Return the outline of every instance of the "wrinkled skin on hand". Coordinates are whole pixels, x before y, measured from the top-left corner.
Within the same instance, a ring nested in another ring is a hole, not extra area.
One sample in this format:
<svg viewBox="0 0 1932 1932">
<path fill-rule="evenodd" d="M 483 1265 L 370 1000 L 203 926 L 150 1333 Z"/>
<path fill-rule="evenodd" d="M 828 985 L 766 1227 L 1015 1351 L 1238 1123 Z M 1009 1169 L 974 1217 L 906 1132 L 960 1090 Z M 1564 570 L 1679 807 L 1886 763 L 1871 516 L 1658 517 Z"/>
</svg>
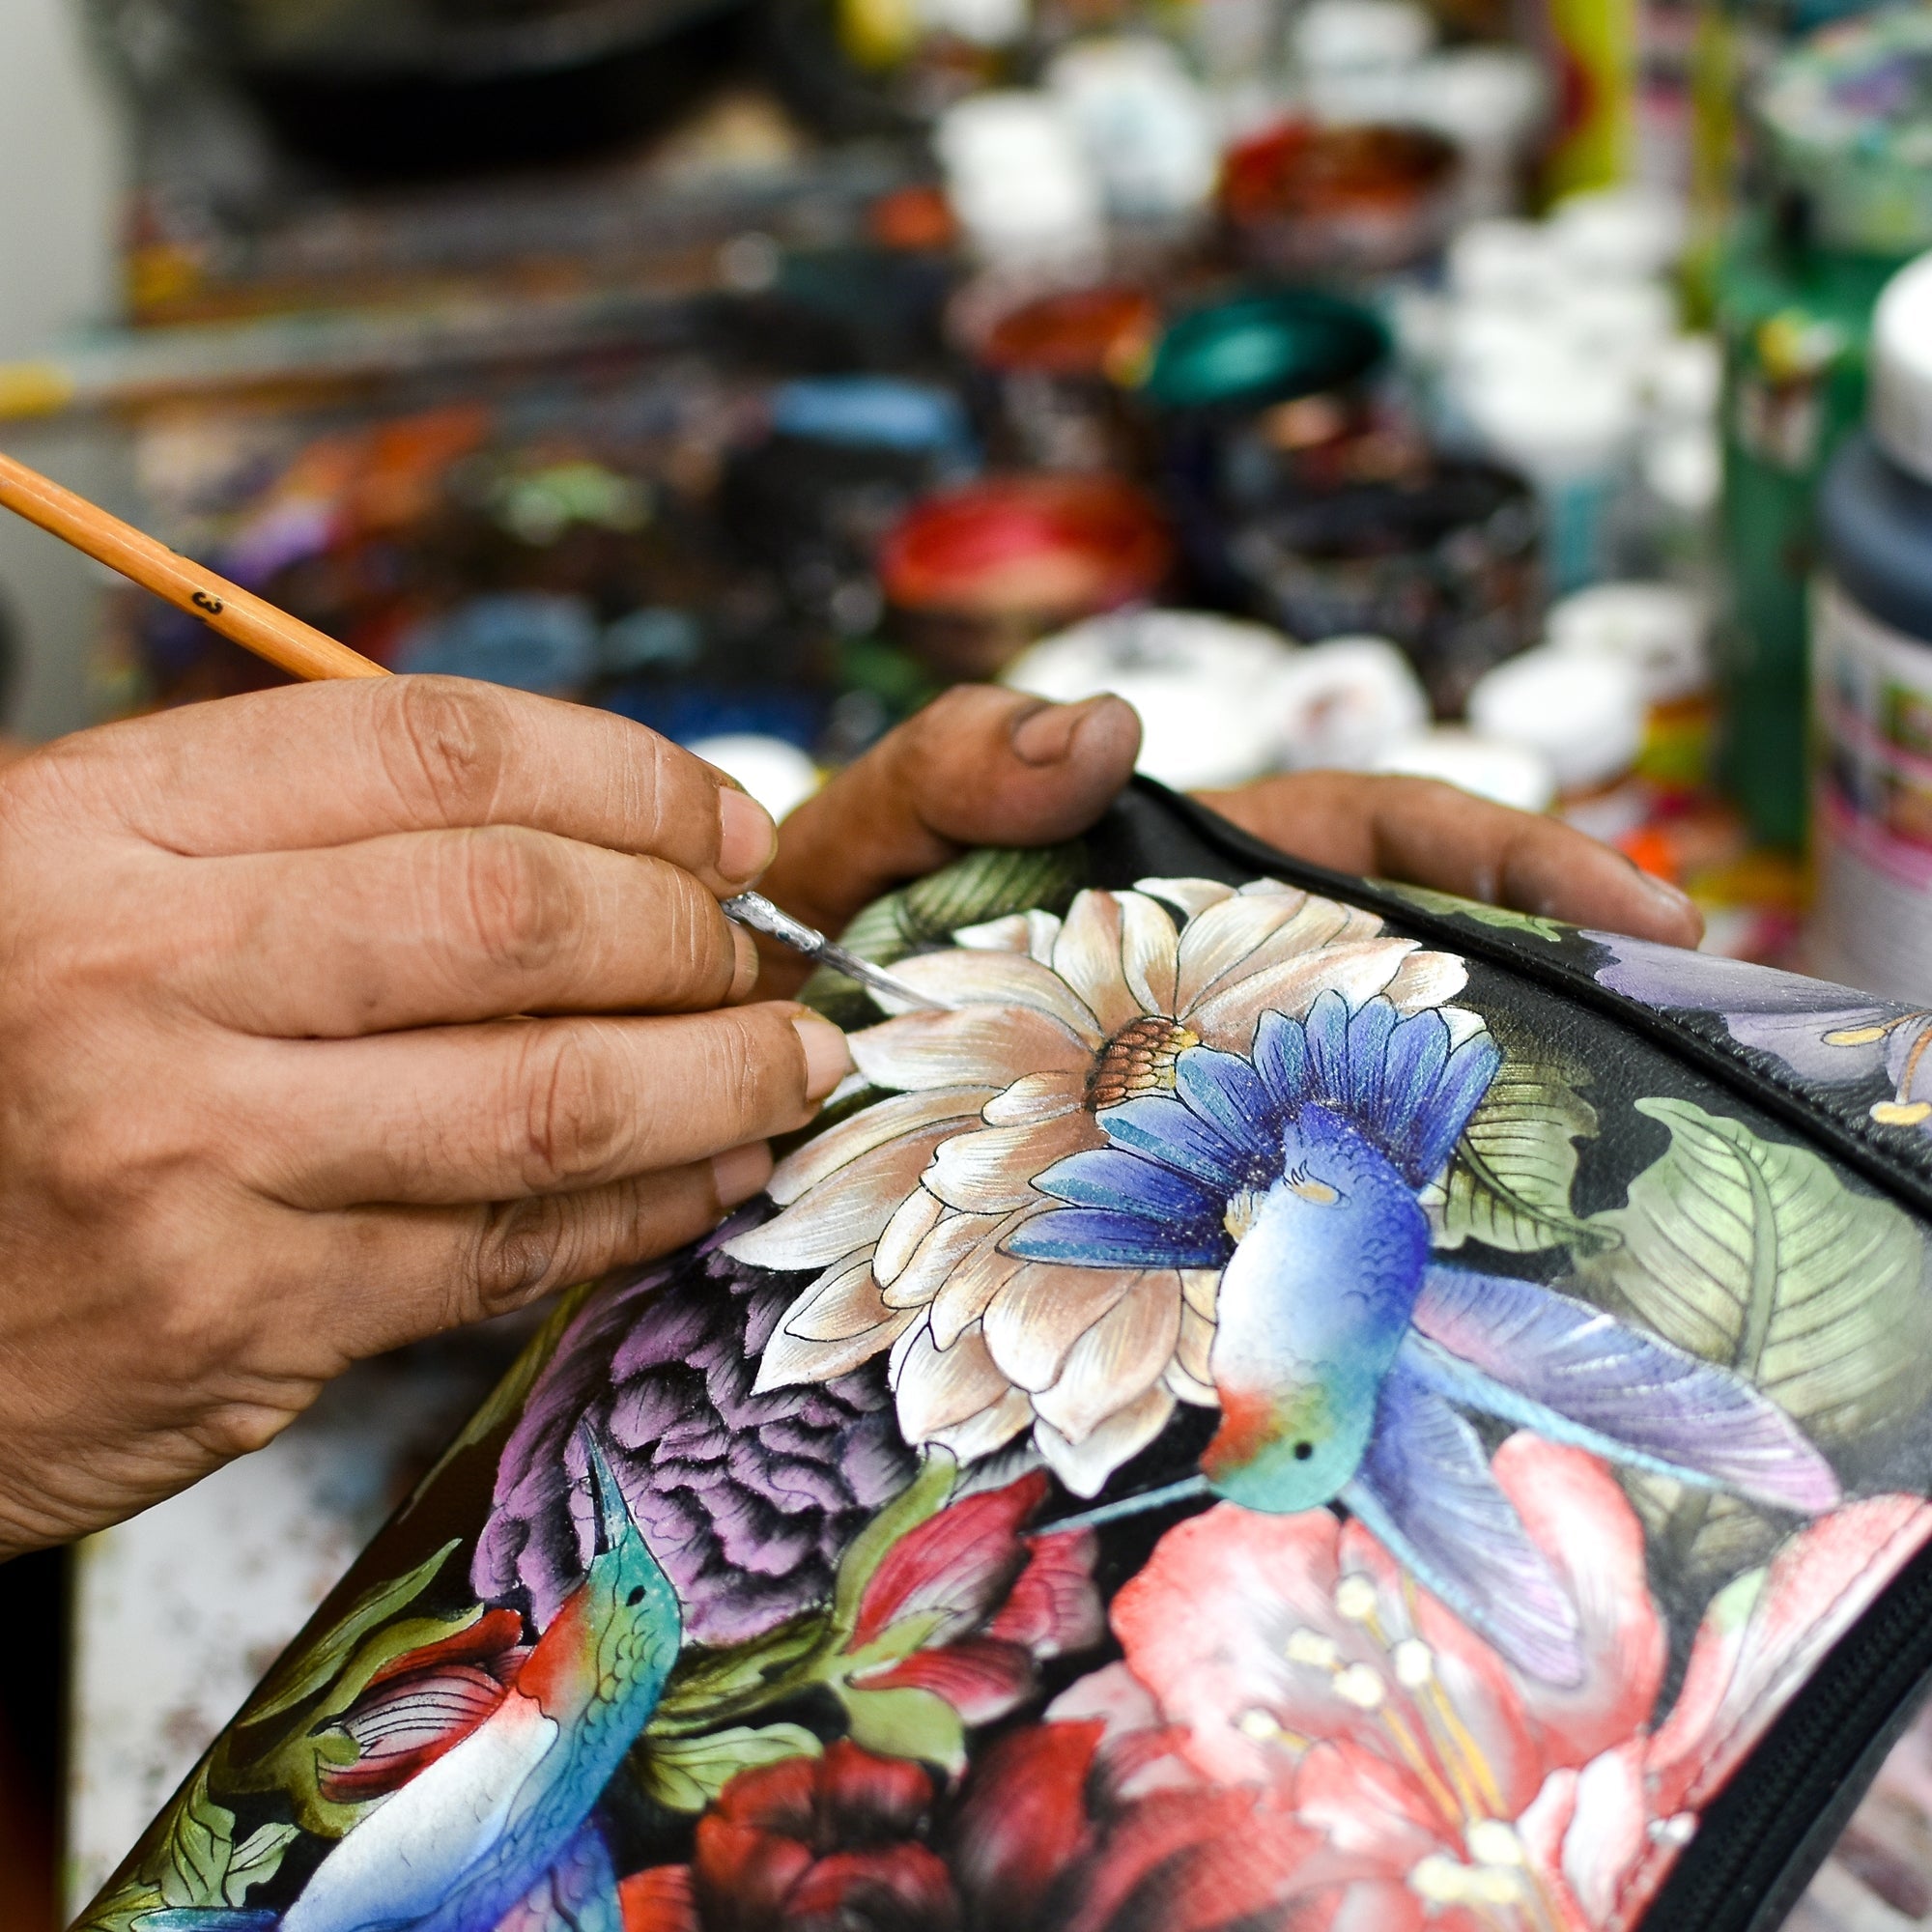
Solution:
<svg viewBox="0 0 1932 1932">
<path fill-rule="evenodd" d="M 762 960 L 716 903 L 753 881 L 803 919 L 836 931 L 866 902 L 979 843 L 1052 842 L 1086 829 L 1127 780 L 1139 723 L 1118 698 L 1063 707 L 979 686 L 950 693 L 794 812 L 781 833 L 704 764 L 625 720 L 459 680 L 399 678 L 267 692 L 76 734 L 0 770 L 0 1557 L 116 1521 L 272 1436 L 351 1361 L 535 1299 L 561 1284 L 672 1251 L 764 1184 L 768 1137 L 799 1126 L 850 1065 L 841 1035 L 790 1002 L 806 969 L 773 948 Z M 1301 856 L 1680 944 L 1695 940 L 1695 913 L 1586 838 L 1423 781 L 1310 773 L 1207 799 L 1252 833 Z"/>
</svg>

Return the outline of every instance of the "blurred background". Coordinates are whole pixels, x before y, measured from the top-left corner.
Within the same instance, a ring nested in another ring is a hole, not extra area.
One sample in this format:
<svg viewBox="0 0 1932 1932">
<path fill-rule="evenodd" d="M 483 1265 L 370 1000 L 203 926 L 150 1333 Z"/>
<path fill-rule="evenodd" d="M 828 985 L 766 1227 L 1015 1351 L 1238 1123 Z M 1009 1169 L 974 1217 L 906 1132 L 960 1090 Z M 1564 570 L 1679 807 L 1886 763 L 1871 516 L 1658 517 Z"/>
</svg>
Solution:
<svg viewBox="0 0 1932 1932">
<path fill-rule="evenodd" d="M 1932 7 L 1815 0 L 8 0 L 0 49 L 0 444 L 389 667 L 479 676 L 611 708 L 693 746 L 781 812 L 950 681 L 993 677 L 1058 698 L 1119 690 L 1143 712 L 1146 771 L 1184 787 L 1316 766 L 1427 773 L 1585 827 L 1699 900 L 1714 949 L 1918 999 L 1932 993 Z M 515 1323 L 365 1366 L 271 1448 L 77 1550 L 7 1568 L 34 1668 L 0 1679 L 0 1932 L 43 1932 L 86 1899 L 517 1345 Z M 263 666 L 22 525 L 0 522 L 0 705 L 19 741 L 268 682 Z M 1932 1744 L 1911 1732 L 1792 1922 L 1809 1932 L 1884 1932 L 1932 1922 Z"/>
</svg>

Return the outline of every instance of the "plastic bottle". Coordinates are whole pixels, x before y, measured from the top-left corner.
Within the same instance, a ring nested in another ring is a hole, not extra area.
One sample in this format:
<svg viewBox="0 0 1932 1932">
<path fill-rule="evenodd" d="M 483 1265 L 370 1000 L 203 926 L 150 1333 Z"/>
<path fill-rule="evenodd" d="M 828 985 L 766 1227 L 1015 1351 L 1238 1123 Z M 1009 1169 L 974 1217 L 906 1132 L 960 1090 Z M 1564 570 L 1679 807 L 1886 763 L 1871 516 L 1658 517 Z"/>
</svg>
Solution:
<svg viewBox="0 0 1932 1932">
<path fill-rule="evenodd" d="M 1889 282 L 1874 314 L 1866 428 L 1848 439 L 1828 471 L 1818 510 L 1823 566 L 1813 595 L 1812 716 L 1816 754 L 1813 828 L 1819 885 L 1811 962 L 1819 972 L 1891 997 L 1919 1000 L 1932 996 L 1932 254 L 1912 264 Z"/>
<path fill-rule="evenodd" d="M 1443 726 L 1395 742 L 1374 760 L 1373 769 L 1380 773 L 1436 779 L 1490 801 L 1536 813 L 1548 810 L 1556 793 L 1548 760 L 1533 749 L 1486 737 L 1459 727 Z"/>
</svg>

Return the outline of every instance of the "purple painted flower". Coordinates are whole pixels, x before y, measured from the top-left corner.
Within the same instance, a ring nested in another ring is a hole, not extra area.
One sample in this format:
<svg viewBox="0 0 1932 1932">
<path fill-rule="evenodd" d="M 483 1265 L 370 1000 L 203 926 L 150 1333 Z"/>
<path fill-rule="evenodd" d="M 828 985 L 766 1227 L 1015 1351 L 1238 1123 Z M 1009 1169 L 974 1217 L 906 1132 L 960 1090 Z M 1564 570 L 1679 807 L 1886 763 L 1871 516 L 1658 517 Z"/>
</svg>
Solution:
<svg viewBox="0 0 1932 1932">
<path fill-rule="evenodd" d="M 678 1590 L 691 1641 L 715 1645 L 744 1642 L 830 1599 L 838 1559 L 852 1537 L 911 1476 L 912 1457 L 899 1438 L 880 1363 L 830 1381 L 753 1394 L 757 1358 L 797 1288 L 783 1277 L 755 1278 L 722 1252 L 722 1243 L 751 1226 L 756 1209 L 735 1217 L 700 1245 L 597 1293 L 572 1322 L 530 1392 L 499 1460 L 491 1515 L 472 1559 L 472 1585 L 486 1602 L 525 1598 L 540 1630 L 583 1574 L 592 1548 L 584 1425 L 603 1448 L 636 1520 Z"/>
<path fill-rule="evenodd" d="M 1882 1125 L 1932 1127 L 1932 1012 L 1876 999 L 1861 990 L 1776 970 L 1602 932 L 1584 935 L 1612 954 L 1612 963 L 1596 970 L 1598 982 L 1652 1008 L 1707 1011 L 1721 1018 L 1735 1041 L 1773 1055 L 1801 1079 L 1839 1087 L 1883 1075 L 1894 1092 L 1870 1107 L 1870 1119 Z"/>
</svg>

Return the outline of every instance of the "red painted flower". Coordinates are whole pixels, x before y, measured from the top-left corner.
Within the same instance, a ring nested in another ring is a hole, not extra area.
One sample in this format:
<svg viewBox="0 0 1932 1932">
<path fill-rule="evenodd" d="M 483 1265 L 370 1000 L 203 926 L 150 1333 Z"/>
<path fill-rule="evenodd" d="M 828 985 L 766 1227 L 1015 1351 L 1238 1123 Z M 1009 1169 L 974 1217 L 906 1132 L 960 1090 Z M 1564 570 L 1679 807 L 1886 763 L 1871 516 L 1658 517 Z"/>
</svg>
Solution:
<svg viewBox="0 0 1932 1932">
<path fill-rule="evenodd" d="M 1708 1804 L 1824 1651 L 1932 1531 L 1932 1507 L 1891 1496 L 1850 1505 L 1797 1535 L 1768 1569 L 1740 1579 L 1711 1606 L 1669 1719 L 1651 1731 L 1663 1660 L 1663 1626 L 1646 1586 L 1641 1531 L 1615 1482 L 1593 1458 L 1521 1434 L 1497 1452 L 1494 1474 L 1581 1611 L 1586 1675 L 1567 1691 L 1520 1676 L 1414 1580 L 1361 1528 L 1322 1512 L 1270 1519 L 1223 1504 L 1171 1530 L 1112 1607 L 1127 1661 L 1093 1674 L 1057 1702 L 1043 1730 L 1070 1733 L 1055 1759 L 1065 1768 L 1078 1755 L 1071 1738 L 1098 1739 L 1079 1770 L 1083 1833 L 1060 1835 L 1056 1927 L 1099 1932 L 1155 1923 L 1204 1932 L 1256 1919 L 1342 1932 L 1614 1932 L 1633 1924 Z M 977 1857 L 1029 1829 L 986 1787 L 965 1841 Z M 1037 1791 L 1024 1797 L 1030 1813 L 1052 1809 Z"/>
<path fill-rule="evenodd" d="M 1015 1709 L 1033 1691 L 1037 1662 L 1093 1645 L 1105 1635 L 1105 1617 L 1091 1577 L 1096 1542 L 1088 1530 L 1023 1538 L 1022 1527 L 1046 1497 L 1050 1479 L 1037 1469 L 1006 1486 L 953 1502 L 895 1542 L 865 1587 L 846 1652 L 845 1682 L 856 1691 L 920 1689 L 942 1697 L 967 1724 L 984 1724 Z"/>
</svg>

